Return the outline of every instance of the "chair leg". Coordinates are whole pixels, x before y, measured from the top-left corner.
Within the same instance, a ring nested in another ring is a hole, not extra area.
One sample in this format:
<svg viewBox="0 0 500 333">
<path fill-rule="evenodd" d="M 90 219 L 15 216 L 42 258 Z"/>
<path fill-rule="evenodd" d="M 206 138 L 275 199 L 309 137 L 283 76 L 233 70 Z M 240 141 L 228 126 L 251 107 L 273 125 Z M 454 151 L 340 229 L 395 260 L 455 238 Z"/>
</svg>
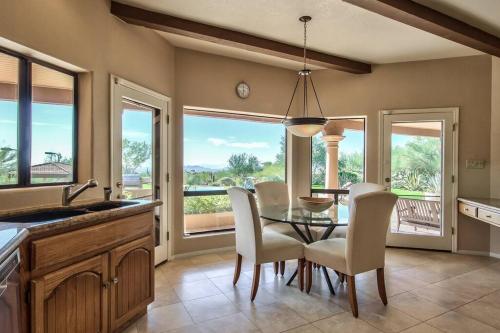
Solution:
<svg viewBox="0 0 500 333">
<path fill-rule="evenodd" d="M 274 262 L 273 265 L 274 263 L 274 274 L 276 275 L 278 274 L 279 264 L 278 262 Z"/>
<path fill-rule="evenodd" d="M 280 261 L 280 272 L 281 276 L 284 276 L 285 268 L 285 261 Z"/>
<path fill-rule="evenodd" d="M 303 291 L 304 289 L 304 258 L 300 258 L 299 260 L 298 258 L 298 282 L 300 291 Z"/>
<path fill-rule="evenodd" d="M 384 268 L 378 268 L 377 271 L 377 280 L 379 295 L 384 305 L 387 305 L 387 300 L 385 284 L 384 272 Z"/>
<path fill-rule="evenodd" d="M 355 280 L 355 276 L 352 276 L 346 275 L 348 287 L 349 299 L 352 312 L 354 317 L 358 318 L 358 307 L 356 293 Z"/>
<path fill-rule="evenodd" d="M 251 295 L 251 301 L 253 302 L 256 296 L 258 290 L 260 278 L 260 270 L 261 266 L 260 264 L 256 264 L 254 267 L 254 271 L 252 284 Z"/>
<path fill-rule="evenodd" d="M 237 281 L 238 282 L 241 271 L 242 256 L 238 253 L 237 254 L 236 263 L 234 275 L 233 281 L 233 285 L 236 285 Z"/>
<path fill-rule="evenodd" d="M 312 262 L 308 261 L 306 261 L 306 292 L 309 293 L 311 289 L 312 283 Z"/>
</svg>

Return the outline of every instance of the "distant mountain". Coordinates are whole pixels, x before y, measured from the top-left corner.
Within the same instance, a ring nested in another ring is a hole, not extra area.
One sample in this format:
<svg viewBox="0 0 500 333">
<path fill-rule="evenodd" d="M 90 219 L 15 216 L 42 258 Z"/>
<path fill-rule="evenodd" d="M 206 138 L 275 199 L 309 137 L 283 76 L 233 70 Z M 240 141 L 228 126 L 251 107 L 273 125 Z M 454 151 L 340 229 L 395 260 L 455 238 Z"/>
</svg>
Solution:
<svg viewBox="0 0 500 333">
<path fill-rule="evenodd" d="M 187 165 L 185 166 L 184 167 L 184 171 L 193 172 L 215 172 L 224 169 L 223 167 L 212 166 L 208 167 L 210 166 L 191 165 Z"/>
</svg>

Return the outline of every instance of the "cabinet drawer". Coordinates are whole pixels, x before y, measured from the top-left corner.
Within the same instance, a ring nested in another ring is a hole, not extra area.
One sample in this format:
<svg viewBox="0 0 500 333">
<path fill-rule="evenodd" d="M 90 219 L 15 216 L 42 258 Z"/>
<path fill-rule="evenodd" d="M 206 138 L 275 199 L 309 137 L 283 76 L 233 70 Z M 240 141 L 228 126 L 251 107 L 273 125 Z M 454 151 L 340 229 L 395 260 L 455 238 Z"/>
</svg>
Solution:
<svg viewBox="0 0 500 333">
<path fill-rule="evenodd" d="M 477 217 L 477 214 L 478 208 L 461 202 L 459 204 L 459 212 L 465 215 L 472 217 Z"/>
<path fill-rule="evenodd" d="M 153 212 L 148 212 L 132 216 L 69 232 L 62 234 L 33 241 L 31 247 L 31 258 L 32 270 L 40 269 L 46 267 L 62 263 L 62 262 L 92 253 L 98 253 L 100 249 L 108 249 L 121 243 L 151 234 L 153 227 Z"/>
<path fill-rule="evenodd" d="M 494 224 L 500 226 L 500 214 L 494 213 L 490 211 L 479 208 L 478 211 L 478 218 L 486 222 Z"/>
</svg>

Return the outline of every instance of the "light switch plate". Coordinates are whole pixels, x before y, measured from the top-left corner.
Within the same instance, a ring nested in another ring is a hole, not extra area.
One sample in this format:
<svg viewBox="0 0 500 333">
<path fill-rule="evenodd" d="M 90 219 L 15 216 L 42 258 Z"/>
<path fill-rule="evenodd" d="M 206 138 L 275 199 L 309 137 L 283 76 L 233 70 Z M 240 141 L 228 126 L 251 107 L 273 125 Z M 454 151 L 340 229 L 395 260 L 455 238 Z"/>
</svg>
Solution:
<svg viewBox="0 0 500 333">
<path fill-rule="evenodd" d="M 466 160 L 466 169 L 484 169 L 485 167 L 485 160 Z"/>
</svg>

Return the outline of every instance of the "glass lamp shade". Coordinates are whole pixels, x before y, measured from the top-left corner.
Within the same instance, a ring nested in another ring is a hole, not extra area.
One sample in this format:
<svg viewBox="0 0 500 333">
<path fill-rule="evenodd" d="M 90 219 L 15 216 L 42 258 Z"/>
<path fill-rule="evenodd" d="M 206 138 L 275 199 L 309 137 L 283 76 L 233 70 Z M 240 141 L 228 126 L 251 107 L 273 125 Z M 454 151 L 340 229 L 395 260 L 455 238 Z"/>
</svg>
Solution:
<svg viewBox="0 0 500 333">
<path fill-rule="evenodd" d="M 325 118 L 292 118 L 284 120 L 284 125 L 286 126 L 288 131 L 289 131 L 294 135 L 301 137 L 311 137 L 315 135 L 321 131 L 324 127 L 327 121 Z"/>
</svg>

